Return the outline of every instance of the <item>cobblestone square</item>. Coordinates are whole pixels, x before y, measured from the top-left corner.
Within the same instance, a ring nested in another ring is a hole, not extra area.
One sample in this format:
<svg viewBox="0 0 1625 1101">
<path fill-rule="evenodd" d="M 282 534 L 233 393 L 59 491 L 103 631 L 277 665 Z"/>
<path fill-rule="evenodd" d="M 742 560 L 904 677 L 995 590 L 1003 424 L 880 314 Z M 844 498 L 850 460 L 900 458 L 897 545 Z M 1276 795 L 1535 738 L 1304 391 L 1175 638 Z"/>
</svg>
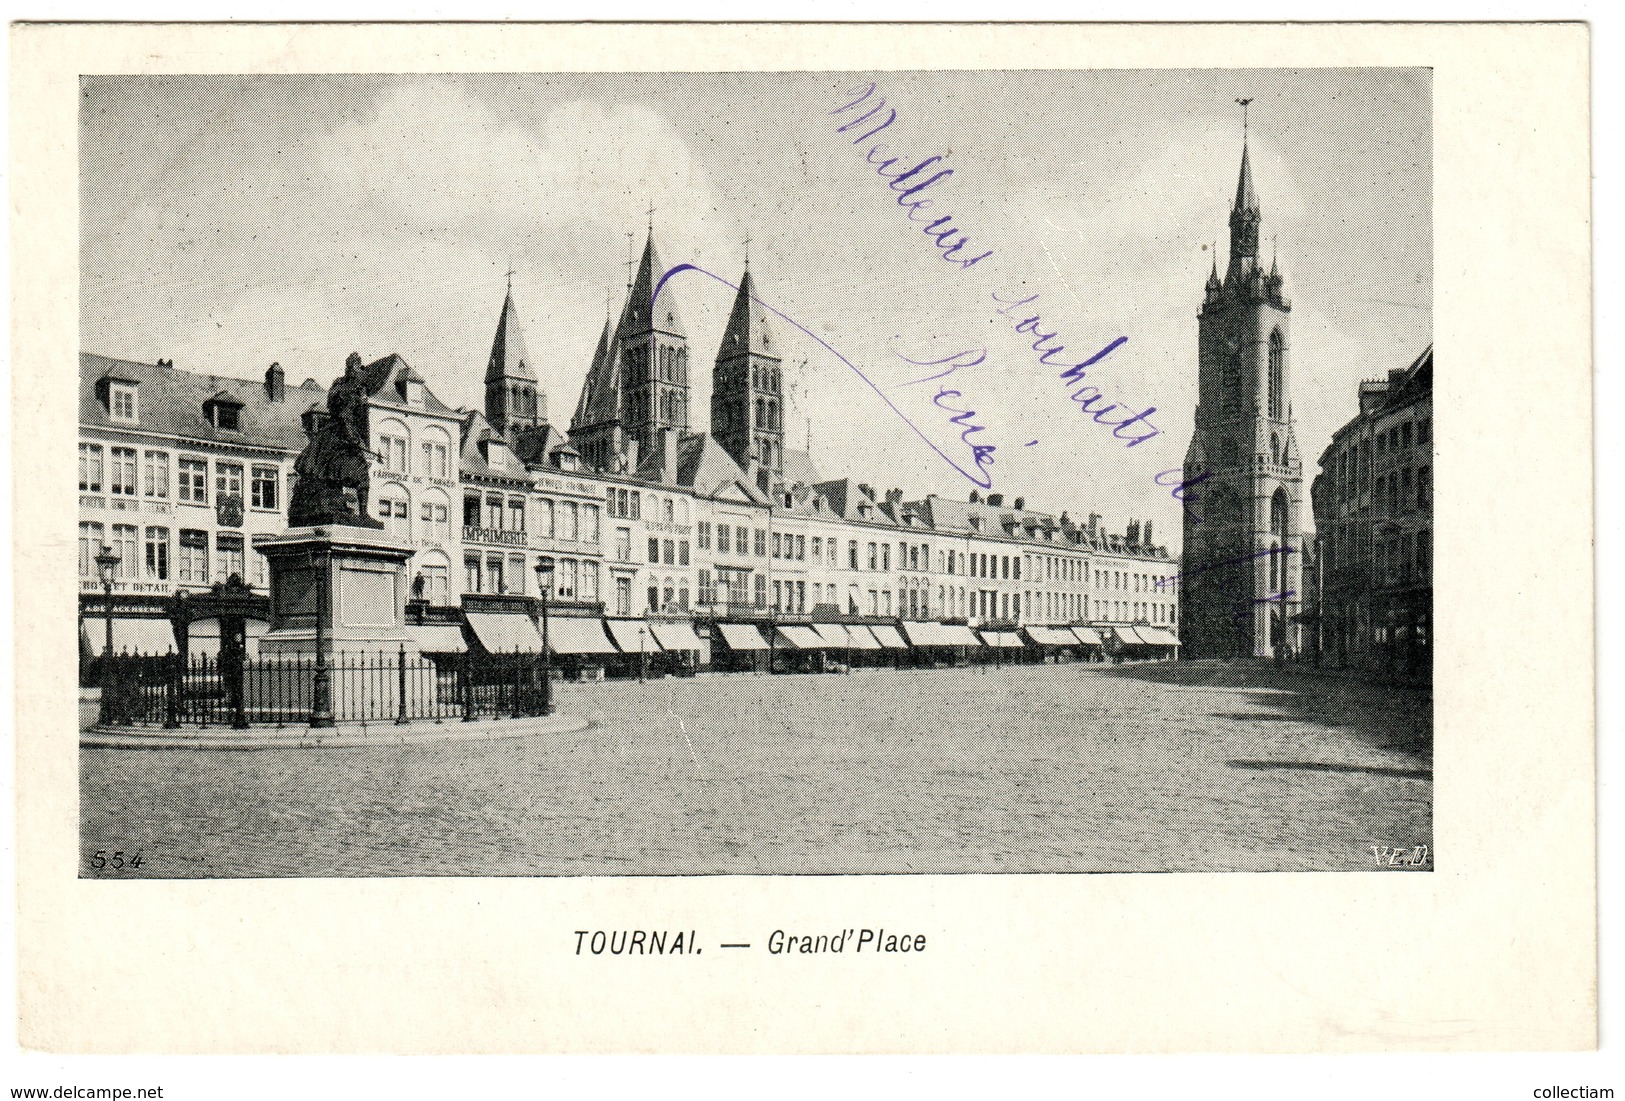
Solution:
<svg viewBox="0 0 1625 1101">
<path fill-rule="evenodd" d="M 1431 699 L 1426 693 L 1392 690 L 1329 676 L 1200 662 L 1122 666 L 1052 665 L 789 676 L 739 675 L 559 686 L 559 708 L 593 719 L 590 729 L 561 738 L 294 752 L 82 751 L 82 867 L 95 850 L 143 852 L 142 876 L 561 875 L 1377 870 L 1373 848 L 1431 851 Z"/>
</svg>

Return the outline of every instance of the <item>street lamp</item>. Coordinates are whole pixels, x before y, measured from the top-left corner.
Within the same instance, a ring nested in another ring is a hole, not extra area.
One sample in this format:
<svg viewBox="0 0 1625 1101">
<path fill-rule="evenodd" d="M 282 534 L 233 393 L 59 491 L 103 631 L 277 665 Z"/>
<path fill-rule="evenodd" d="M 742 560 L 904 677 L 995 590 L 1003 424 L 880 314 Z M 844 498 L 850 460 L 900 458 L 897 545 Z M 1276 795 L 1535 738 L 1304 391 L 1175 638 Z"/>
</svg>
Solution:
<svg viewBox="0 0 1625 1101">
<path fill-rule="evenodd" d="M 310 557 L 316 584 L 316 602 L 314 622 L 315 667 L 312 680 L 312 696 L 309 727 L 321 729 L 335 726 L 333 707 L 331 675 L 327 656 L 328 646 L 327 632 L 329 624 L 331 597 L 328 574 L 331 567 L 331 558 L 312 551 Z"/>
<path fill-rule="evenodd" d="M 540 556 L 535 567 L 540 601 L 540 618 L 542 649 L 542 714 L 546 716 L 552 713 L 550 666 L 550 657 L 548 651 L 548 601 L 552 577 L 555 567 L 554 560 L 548 556 Z"/>
<path fill-rule="evenodd" d="M 646 628 L 640 626 L 639 631 L 640 648 L 639 681 L 640 684 L 646 683 L 646 652 L 645 645 L 648 632 Z"/>
<path fill-rule="evenodd" d="M 94 559 L 104 591 L 105 631 L 101 670 L 102 699 L 101 704 L 101 717 L 104 722 L 112 720 L 113 673 L 112 669 L 113 649 L 113 593 L 114 572 L 122 560 L 109 546 L 104 545 Z"/>
</svg>

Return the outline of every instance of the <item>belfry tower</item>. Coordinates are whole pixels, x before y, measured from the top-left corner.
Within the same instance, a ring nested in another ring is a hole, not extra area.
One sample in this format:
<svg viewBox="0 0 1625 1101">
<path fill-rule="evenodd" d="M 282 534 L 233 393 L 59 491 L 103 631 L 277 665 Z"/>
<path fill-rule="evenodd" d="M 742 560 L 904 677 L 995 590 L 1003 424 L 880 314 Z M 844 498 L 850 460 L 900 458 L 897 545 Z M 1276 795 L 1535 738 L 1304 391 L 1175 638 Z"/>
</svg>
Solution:
<svg viewBox="0 0 1625 1101">
<path fill-rule="evenodd" d="M 1244 119 L 1244 138 L 1239 177 L 1229 221 L 1230 245 L 1227 269 L 1221 282 L 1215 256 L 1199 317 L 1198 352 L 1199 388 L 1194 430 L 1183 467 L 1187 489 L 1179 601 L 1183 655 L 1192 658 L 1267 657 L 1297 650 L 1303 540 L 1301 530 L 1302 466 L 1294 436 L 1290 395 L 1290 306 L 1275 259 L 1266 275 L 1259 263 L 1261 209 L 1252 178 Z"/>
<path fill-rule="evenodd" d="M 753 285 L 748 259 L 715 363 L 711 404 L 711 429 L 718 442 L 765 493 L 783 480 L 783 402 L 781 365 L 763 306 L 753 301 Z"/>
</svg>

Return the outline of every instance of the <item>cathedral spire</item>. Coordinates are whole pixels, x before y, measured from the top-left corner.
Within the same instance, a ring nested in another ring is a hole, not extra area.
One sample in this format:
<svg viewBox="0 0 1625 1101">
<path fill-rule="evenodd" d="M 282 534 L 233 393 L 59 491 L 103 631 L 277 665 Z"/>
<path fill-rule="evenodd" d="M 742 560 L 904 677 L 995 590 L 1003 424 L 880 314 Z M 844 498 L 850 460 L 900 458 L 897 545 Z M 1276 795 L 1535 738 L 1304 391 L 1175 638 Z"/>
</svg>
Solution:
<svg viewBox="0 0 1625 1101">
<path fill-rule="evenodd" d="M 1258 236 L 1261 219 L 1261 211 L 1254 185 L 1247 136 L 1246 110 L 1252 99 L 1238 99 L 1237 103 L 1244 108 L 1243 146 L 1234 203 L 1229 218 L 1231 234 L 1230 257 L 1225 280 L 1227 287 L 1237 281 L 1249 279 L 1258 274 Z"/>
<path fill-rule="evenodd" d="M 654 315 L 651 317 L 651 300 L 655 286 L 666 270 L 656 248 L 651 228 L 645 247 L 630 286 L 626 305 L 620 320 L 619 331 L 623 339 L 655 329 L 680 338 L 687 337 L 675 301 L 669 291 L 663 292 L 660 301 L 654 305 Z"/>
</svg>

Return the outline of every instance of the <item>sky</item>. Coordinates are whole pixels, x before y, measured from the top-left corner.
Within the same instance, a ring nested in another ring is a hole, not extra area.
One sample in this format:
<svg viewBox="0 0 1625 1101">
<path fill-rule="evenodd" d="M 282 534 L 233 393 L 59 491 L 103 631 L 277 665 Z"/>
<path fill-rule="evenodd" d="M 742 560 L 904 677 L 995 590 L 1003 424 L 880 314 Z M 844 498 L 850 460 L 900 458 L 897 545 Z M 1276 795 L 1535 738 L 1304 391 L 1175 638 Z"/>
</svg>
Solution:
<svg viewBox="0 0 1625 1101">
<path fill-rule="evenodd" d="M 1303 524 L 1309 527 L 1308 486 L 1331 432 L 1355 413 L 1357 382 L 1407 366 L 1432 339 L 1431 82 L 1427 70 L 1235 70 L 86 78 L 81 109 L 81 350 L 221 375 L 256 377 L 277 360 L 292 382 L 336 377 L 347 354 L 404 356 L 448 404 L 476 407 L 508 276 L 553 422 L 566 428 L 608 309 L 618 314 L 649 224 L 667 267 L 687 262 L 737 284 L 747 251 L 757 294 L 770 307 L 789 392 L 786 446 L 810 448 L 821 471 L 919 495 L 998 491 L 1047 512 L 1100 513 L 1113 531 L 1142 518 L 1177 552 L 1180 508 L 1157 476 L 1182 465 L 1195 409 L 1197 314 L 1215 245 L 1222 273 L 1242 142 L 1241 97 L 1251 98 L 1247 139 L 1262 212 L 1262 252 L 1276 251 L 1291 302 L 1292 408 L 1305 471 Z M 1160 434 L 1132 448 L 1082 413 L 1013 324 L 1034 310 L 1077 361 L 1125 338 L 1088 376 L 1124 413 L 1146 410 Z M 689 272 L 668 283 L 689 335 L 694 429 L 708 428 L 709 378 L 734 290 Z M 938 156 L 913 182 L 952 169 L 916 196 L 968 237 L 957 258 L 990 254 L 966 268 L 946 260 L 871 163 L 892 157 L 894 173 Z M 870 140 L 837 129 L 883 96 L 897 118 Z M 994 299 L 1037 297 L 1026 311 L 1001 317 Z M 940 380 L 914 382 L 944 369 L 909 364 L 940 359 L 960 368 Z M 877 86 L 862 109 L 836 112 L 871 83 Z M 995 448 L 978 467 L 965 441 Z"/>
</svg>

